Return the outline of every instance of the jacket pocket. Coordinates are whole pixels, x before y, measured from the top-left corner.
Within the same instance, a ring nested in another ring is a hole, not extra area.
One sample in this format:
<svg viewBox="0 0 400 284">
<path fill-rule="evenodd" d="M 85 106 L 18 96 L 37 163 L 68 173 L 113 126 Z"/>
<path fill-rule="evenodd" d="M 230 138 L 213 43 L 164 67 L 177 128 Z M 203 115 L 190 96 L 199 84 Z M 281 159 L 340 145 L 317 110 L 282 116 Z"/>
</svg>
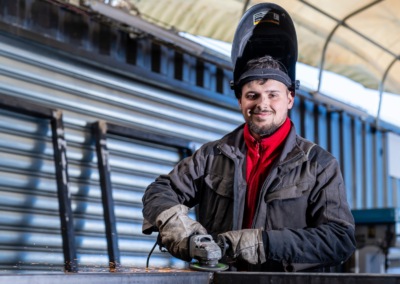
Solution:
<svg viewBox="0 0 400 284">
<path fill-rule="evenodd" d="M 208 174 L 205 178 L 205 183 L 217 194 L 221 196 L 226 197 L 233 199 L 234 198 L 233 187 L 233 181 L 225 179 L 219 176 L 211 174 Z"/>
<path fill-rule="evenodd" d="M 265 202 L 267 203 L 274 200 L 278 200 L 293 199 L 301 197 L 309 194 L 311 190 L 311 185 L 307 182 L 303 182 L 294 185 L 286 186 L 275 191 L 270 193 L 267 193 L 265 197 Z"/>
</svg>

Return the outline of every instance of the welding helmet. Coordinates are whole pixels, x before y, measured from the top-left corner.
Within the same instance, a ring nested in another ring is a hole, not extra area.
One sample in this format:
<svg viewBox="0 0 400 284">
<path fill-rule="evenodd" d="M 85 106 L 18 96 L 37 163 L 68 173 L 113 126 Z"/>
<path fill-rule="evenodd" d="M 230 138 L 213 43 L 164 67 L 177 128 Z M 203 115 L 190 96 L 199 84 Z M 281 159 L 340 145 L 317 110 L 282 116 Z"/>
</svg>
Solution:
<svg viewBox="0 0 400 284">
<path fill-rule="evenodd" d="M 241 19 L 236 30 L 232 46 L 231 57 L 233 68 L 233 81 L 231 81 L 231 89 L 235 90 L 235 94 L 239 99 L 244 80 L 270 79 L 274 79 L 283 83 L 293 92 L 300 87 L 300 82 L 296 80 L 296 63 L 298 55 L 297 38 L 295 28 L 292 20 L 288 13 L 281 7 L 275 4 L 269 3 L 260 3 L 247 10 Z M 286 73 L 279 70 L 271 69 L 257 69 L 244 72 L 244 69 L 248 61 L 254 59 L 262 57 L 267 55 L 271 56 L 276 60 L 286 69 Z"/>
</svg>

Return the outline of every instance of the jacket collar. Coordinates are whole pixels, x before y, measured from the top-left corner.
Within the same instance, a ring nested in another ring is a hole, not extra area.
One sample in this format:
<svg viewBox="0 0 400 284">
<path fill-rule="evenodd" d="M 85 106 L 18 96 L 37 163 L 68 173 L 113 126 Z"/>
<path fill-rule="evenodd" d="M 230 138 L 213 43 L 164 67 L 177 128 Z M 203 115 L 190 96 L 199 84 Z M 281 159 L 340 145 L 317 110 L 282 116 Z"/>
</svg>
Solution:
<svg viewBox="0 0 400 284">
<path fill-rule="evenodd" d="M 227 134 L 219 140 L 218 144 L 218 148 L 222 151 L 229 157 L 235 159 L 236 157 L 239 158 L 245 158 L 247 155 L 247 147 L 244 138 L 244 129 L 245 123 L 244 123 L 231 132 Z"/>
<path fill-rule="evenodd" d="M 300 155 L 303 153 L 304 155 L 304 151 L 299 147 L 296 140 L 297 140 L 296 130 L 295 126 L 291 120 L 291 128 L 287 137 L 282 151 L 280 155 L 278 165 L 282 165 Z"/>
<path fill-rule="evenodd" d="M 218 143 L 218 148 L 231 158 L 245 158 L 247 154 L 247 146 L 245 142 L 244 135 L 244 129 L 245 123 L 244 123 L 237 128 L 220 139 Z M 278 160 L 278 166 L 284 164 L 289 161 L 302 154 L 305 154 L 303 150 L 299 146 L 296 141 L 297 138 L 295 126 L 291 120 L 291 128 L 286 138 L 284 146 Z"/>
</svg>

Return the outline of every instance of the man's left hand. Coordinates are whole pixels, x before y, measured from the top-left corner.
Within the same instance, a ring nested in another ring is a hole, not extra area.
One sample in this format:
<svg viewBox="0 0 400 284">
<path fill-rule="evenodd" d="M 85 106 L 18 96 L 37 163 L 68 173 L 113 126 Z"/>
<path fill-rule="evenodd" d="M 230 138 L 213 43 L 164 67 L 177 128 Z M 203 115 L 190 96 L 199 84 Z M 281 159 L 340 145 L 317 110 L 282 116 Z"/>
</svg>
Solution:
<svg viewBox="0 0 400 284">
<path fill-rule="evenodd" d="M 219 235 L 224 236 L 229 244 L 229 248 L 227 251 L 227 255 L 232 258 L 236 258 L 244 260 L 251 264 L 261 264 L 266 261 L 265 250 L 263 242 L 262 233 L 263 229 L 244 229 L 246 230 L 230 231 Z"/>
</svg>

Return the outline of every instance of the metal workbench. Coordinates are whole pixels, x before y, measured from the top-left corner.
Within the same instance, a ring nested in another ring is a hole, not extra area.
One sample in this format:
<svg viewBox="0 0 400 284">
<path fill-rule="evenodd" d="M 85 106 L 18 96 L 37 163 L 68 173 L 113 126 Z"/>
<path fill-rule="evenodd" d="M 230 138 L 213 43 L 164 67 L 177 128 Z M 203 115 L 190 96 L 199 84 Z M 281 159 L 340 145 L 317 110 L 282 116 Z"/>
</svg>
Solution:
<svg viewBox="0 0 400 284">
<path fill-rule="evenodd" d="M 75 274 L 71 273 L 65 274 L 43 274 L 39 275 L 29 274 L 16 274 L 0 275 L 0 283 L 31 284 L 39 283 L 44 284 L 56 283 L 61 284 L 71 283 L 80 284 L 99 284 L 112 283 L 129 284 L 133 283 L 137 284 L 148 283 L 156 284 L 160 283 L 167 284 L 189 284 L 193 283 L 200 284 L 223 284 L 228 283 L 232 284 L 241 283 L 248 283 L 255 284 L 259 283 L 294 284 L 301 284 L 305 283 L 310 284 L 376 284 L 394 284 L 400 283 L 400 275 L 364 274 L 325 273 L 321 274 L 313 273 L 260 273 L 254 272 L 250 273 L 236 272 L 222 272 L 218 273 L 196 272 L 188 272 L 181 272 L 117 273 L 81 273 Z"/>
</svg>

